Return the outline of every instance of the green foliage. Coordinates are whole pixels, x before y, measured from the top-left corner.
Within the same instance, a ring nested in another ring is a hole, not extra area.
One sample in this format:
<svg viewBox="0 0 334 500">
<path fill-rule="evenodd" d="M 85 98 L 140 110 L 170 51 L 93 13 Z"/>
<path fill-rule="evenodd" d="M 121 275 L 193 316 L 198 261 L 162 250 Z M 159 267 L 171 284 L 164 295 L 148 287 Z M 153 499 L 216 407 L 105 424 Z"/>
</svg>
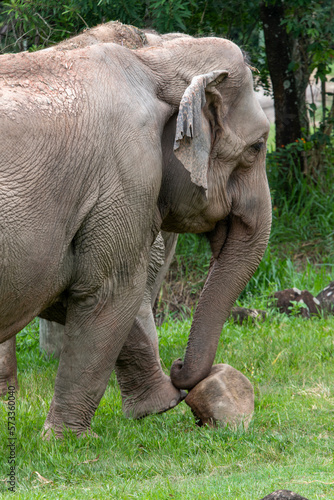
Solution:
<svg viewBox="0 0 334 500">
<path fill-rule="evenodd" d="M 269 183 L 274 194 L 274 205 L 281 205 L 286 202 L 285 197 L 289 197 L 289 202 L 299 205 L 300 201 L 304 196 L 307 191 L 315 194 L 316 189 L 320 190 L 319 196 L 326 194 L 330 196 L 330 188 L 329 184 L 333 171 L 334 150 L 332 142 L 329 136 L 317 130 L 308 141 L 303 138 L 299 139 L 292 143 L 277 149 L 267 155 L 267 163 Z M 313 159 L 315 150 L 319 152 L 318 164 L 314 164 Z M 306 198 L 303 199 L 307 202 Z"/>
<path fill-rule="evenodd" d="M 21 0 L 11 0 L 2 2 L 0 9 L 0 21 L 3 26 L 3 34 L 1 42 L 2 52 L 15 52 L 24 50 L 42 48 L 53 42 L 57 42 L 67 37 L 77 29 L 78 25 L 74 20 L 72 11 L 67 12 L 67 16 L 63 15 L 64 9 L 64 5 L 56 1 L 51 0 L 47 2 L 44 0 L 31 1 Z"/>
<path fill-rule="evenodd" d="M 24 367 L 26 370 L 28 366 L 35 369 L 42 369 L 47 366 L 53 366 L 58 364 L 58 361 L 53 360 L 53 357 L 48 357 L 39 350 L 39 322 L 38 318 L 36 318 L 20 332 L 16 335 L 16 350 L 19 366 Z"/>
<path fill-rule="evenodd" d="M 286 31 L 290 34 L 297 40 L 307 40 L 306 54 L 303 55 L 307 58 L 307 63 L 310 73 L 316 70 L 316 79 L 325 80 L 328 73 L 330 73 L 330 67 L 333 61 L 334 55 L 334 48 L 332 42 L 334 34 L 334 13 L 332 0 L 311 1 L 307 0 L 293 0 L 288 3 L 285 12 L 285 19 L 281 22 L 286 27 Z"/>
<path fill-rule="evenodd" d="M 191 14 L 191 7 L 197 4 L 194 0 L 150 0 L 148 8 L 149 12 L 152 19 L 152 23 L 154 27 L 158 32 L 163 33 L 178 31 L 182 31 L 186 32 L 187 28 L 185 24 L 186 20 L 190 18 Z"/>
<path fill-rule="evenodd" d="M 150 0 L 146 2 L 141 2 L 137 0 L 100 0 L 96 2 L 92 0 L 65 0 L 58 2 L 54 0 L 10 0 L 2 2 L 0 9 L 0 24 L 8 24 L 5 47 L 6 51 L 16 51 L 39 45 L 44 47 L 48 44 L 57 42 L 84 29 L 109 20 L 119 20 L 124 23 L 133 24 L 139 27 L 151 27 L 162 33 L 177 31 L 181 31 L 197 35 L 204 35 L 213 34 L 226 36 L 232 38 L 246 48 L 254 35 L 254 29 L 258 25 L 257 2 L 248 3 L 244 1 L 236 5 L 232 0 L 215 2 L 211 1 L 177 0 Z M 258 37 L 256 33 L 253 42 Z"/>
<path fill-rule="evenodd" d="M 111 0 L 101 0 L 97 2 L 92 0 L 65 0 L 61 1 L 51 0 L 8 0 L 1 3 L 0 10 L 0 26 L 2 25 L 3 34 L 1 38 L 1 47 L 3 52 L 15 52 L 29 49 L 36 50 L 58 42 L 85 29 L 110 20 L 119 20 L 124 23 L 142 26 L 145 13 L 145 4 L 134 0 L 120 0 L 116 2 Z"/>
<path fill-rule="evenodd" d="M 322 150 L 321 170 L 315 170 L 307 175 L 303 174 L 298 163 L 302 157 L 300 153 L 307 155 L 315 146 L 315 141 L 300 140 L 293 144 L 269 154 L 267 158 L 269 183 L 271 188 L 273 203 L 273 216 L 272 241 L 282 242 L 295 240 L 299 245 L 306 241 L 319 243 L 322 248 L 319 253 L 323 259 L 328 254 L 328 261 L 332 257 L 334 217 L 334 197 L 332 189 L 334 151 L 331 143 Z"/>
<path fill-rule="evenodd" d="M 291 301 L 291 305 L 287 308 L 290 310 L 290 314 L 293 316 L 297 316 L 301 314 L 302 309 L 308 309 L 306 305 L 303 301 Z"/>
</svg>

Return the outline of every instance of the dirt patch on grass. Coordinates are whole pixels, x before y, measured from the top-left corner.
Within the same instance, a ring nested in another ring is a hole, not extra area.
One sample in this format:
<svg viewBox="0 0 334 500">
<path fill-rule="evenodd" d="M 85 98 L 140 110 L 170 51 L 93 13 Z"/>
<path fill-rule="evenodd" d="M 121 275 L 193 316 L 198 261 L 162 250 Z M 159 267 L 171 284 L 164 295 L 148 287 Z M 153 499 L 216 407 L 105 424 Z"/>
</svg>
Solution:
<svg viewBox="0 0 334 500">
<path fill-rule="evenodd" d="M 197 266 L 196 259 L 185 259 L 179 256 L 173 259 L 173 261 L 167 274 L 155 303 L 153 310 L 157 326 L 160 326 L 167 318 L 171 316 L 175 319 L 186 319 L 190 317 L 192 310 L 196 308 L 200 295 L 204 285 L 207 273 L 207 269 L 196 269 Z"/>
</svg>

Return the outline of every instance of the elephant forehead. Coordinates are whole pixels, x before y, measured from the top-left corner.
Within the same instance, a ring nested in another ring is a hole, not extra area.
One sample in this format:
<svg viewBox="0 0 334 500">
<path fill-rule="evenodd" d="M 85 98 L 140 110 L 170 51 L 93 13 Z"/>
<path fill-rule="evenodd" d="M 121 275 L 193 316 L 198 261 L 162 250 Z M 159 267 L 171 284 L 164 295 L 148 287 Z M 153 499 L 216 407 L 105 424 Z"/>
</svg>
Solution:
<svg viewBox="0 0 334 500">
<path fill-rule="evenodd" d="M 236 101 L 234 102 L 232 110 L 228 113 L 227 120 L 230 128 L 248 145 L 254 143 L 262 137 L 269 133 L 270 126 L 267 117 L 263 111 L 254 91 L 251 72 L 249 71 L 244 83 L 240 89 Z"/>
</svg>

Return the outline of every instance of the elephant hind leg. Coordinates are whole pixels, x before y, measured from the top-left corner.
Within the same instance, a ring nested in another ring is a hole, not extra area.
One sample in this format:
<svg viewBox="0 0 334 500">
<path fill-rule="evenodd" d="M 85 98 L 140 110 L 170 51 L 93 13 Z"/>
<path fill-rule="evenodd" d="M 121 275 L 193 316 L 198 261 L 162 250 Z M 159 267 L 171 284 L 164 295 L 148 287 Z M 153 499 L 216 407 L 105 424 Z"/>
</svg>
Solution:
<svg viewBox="0 0 334 500">
<path fill-rule="evenodd" d="M 16 345 L 16 338 L 15 336 L 0 344 L 0 397 L 6 394 L 9 386 L 14 386 L 16 390 L 18 389 L 17 374 L 16 346 Z"/>
<path fill-rule="evenodd" d="M 150 414 L 164 412 L 174 407 L 185 398 L 186 393 L 174 387 L 170 379 L 162 370 L 157 354 L 156 347 L 149 336 L 145 331 L 143 325 L 140 320 L 136 319 L 133 325 L 127 340 L 121 351 L 116 363 L 116 374 L 121 391 L 123 411 L 126 417 L 135 418 L 142 418 Z"/>
</svg>

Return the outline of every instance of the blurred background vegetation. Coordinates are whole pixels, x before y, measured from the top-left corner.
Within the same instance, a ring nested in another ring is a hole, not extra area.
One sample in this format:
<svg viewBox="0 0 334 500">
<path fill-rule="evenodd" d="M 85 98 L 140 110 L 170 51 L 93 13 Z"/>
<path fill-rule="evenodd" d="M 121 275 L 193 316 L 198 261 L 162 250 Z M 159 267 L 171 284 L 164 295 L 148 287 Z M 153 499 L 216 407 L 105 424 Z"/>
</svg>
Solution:
<svg viewBox="0 0 334 500">
<path fill-rule="evenodd" d="M 176 31 L 198 36 L 224 36 L 237 43 L 248 53 L 254 72 L 255 85 L 273 98 L 275 110 L 275 122 L 271 132 L 275 139 L 267 158 L 268 173 L 273 205 L 273 223 L 270 243 L 260 267 L 239 300 L 248 303 L 271 290 L 294 286 L 297 274 L 304 276 L 311 290 L 332 279 L 334 247 L 334 194 L 333 190 L 334 170 L 333 134 L 334 112 L 334 4 L 332 0 L 237 0 L 98 0 L 9 0 L 0 2 L 0 52 L 34 51 L 47 47 L 97 24 L 114 20 L 163 33 Z M 210 251 L 205 239 L 194 235 L 181 235 L 167 282 L 160 296 L 161 304 L 175 312 L 190 310 L 196 301 L 204 280 L 209 261 Z M 306 100 L 306 90 L 312 78 L 321 90 L 321 99 L 316 102 L 313 94 Z"/>
</svg>

